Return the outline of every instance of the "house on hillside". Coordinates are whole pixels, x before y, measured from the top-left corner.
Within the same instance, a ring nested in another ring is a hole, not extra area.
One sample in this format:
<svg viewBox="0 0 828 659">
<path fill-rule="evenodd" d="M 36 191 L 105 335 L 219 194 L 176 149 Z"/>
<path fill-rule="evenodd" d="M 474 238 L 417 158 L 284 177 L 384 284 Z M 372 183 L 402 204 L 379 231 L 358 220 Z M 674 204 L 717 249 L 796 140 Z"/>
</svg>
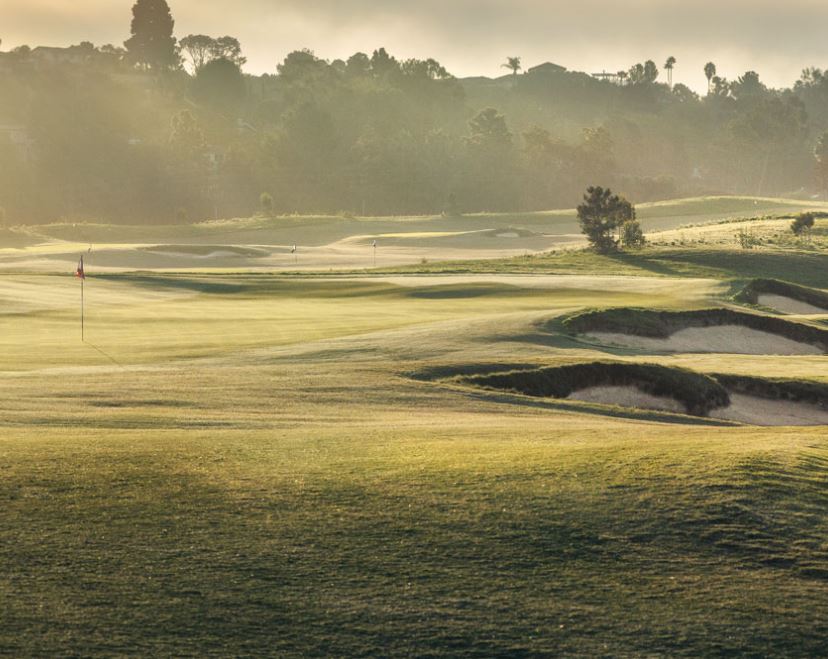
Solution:
<svg viewBox="0 0 828 659">
<path fill-rule="evenodd" d="M 563 73 L 567 72 L 567 68 L 550 62 L 546 62 L 539 65 L 532 67 L 527 70 L 527 74 L 533 74 L 538 75 Z"/>
<path fill-rule="evenodd" d="M 77 45 L 64 48 L 56 47 L 39 46 L 33 49 L 28 58 L 37 65 L 43 66 L 47 66 L 59 64 L 68 64 L 77 65 L 87 63 L 95 53 L 94 47 L 90 44 L 86 45 Z"/>
</svg>

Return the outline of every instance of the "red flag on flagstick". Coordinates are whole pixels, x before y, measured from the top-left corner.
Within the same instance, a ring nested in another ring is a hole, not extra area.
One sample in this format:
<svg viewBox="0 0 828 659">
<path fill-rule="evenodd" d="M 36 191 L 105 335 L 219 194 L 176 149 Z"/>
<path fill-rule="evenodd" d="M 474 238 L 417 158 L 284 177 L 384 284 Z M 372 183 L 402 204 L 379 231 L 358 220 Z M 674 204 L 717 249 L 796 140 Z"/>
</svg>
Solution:
<svg viewBox="0 0 828 659">
<path fill-rule="evenodd" d="M 85 279 L 84 265 L 83 261 L 83 257 L 81 255 L 75 274 L 75 276 L 81 279 Z"/>
</svg>

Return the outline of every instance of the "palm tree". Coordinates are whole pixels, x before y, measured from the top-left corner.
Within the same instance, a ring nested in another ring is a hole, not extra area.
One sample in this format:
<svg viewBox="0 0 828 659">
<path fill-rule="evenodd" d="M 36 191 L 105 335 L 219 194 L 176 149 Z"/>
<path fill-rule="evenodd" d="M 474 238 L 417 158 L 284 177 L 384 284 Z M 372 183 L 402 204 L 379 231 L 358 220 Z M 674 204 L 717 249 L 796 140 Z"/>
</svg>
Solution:
<svg viewBox="0 0 828 659">
<path fill-rule="evenodd" d="M 708 95 L 710 92 L 711 86 L 711 82 L 713 78 L 717 72 L 716 65 L 712 62 L 708 62 L 704 68 L 704 72 L 706 77 L 708 81 Z"/>
<path fill-rule="evenodd" d="M 668 79 L 668 84 L 672 89 L 673 82 L 673 78 L 672 76 L 674 67 L 677 62 L 676 57 L 670 56 L 665 63 L 664 67 L 667 71 Z"/>
<path fill-rule="evenodd" d="M 521 57 L 508 57 L 506 63 L 502 65 L 502 68 L 507 68 L 511 70 L 516 77 L 517 73 L 522 69 L 521 61 Z"/>
</svg>

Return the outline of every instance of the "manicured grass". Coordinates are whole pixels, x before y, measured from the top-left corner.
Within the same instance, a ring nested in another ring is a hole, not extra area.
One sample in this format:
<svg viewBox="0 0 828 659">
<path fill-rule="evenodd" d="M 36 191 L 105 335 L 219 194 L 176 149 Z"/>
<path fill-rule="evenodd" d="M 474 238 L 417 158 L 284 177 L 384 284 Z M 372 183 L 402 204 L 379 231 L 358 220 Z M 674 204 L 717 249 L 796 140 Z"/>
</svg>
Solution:
<svg viewBox="0 0 828 659">
<path fill-rule="evenodd" d="M 88 344 L 78 341 L 78 282 L 68 277 L 13 275 L 0 277 L 0 654 L 15 656 L 447 656 L 820 656 L 826 644 L 828 557 L 828 442 L 824 429 L 693 426 L 653 415 L 634 419 L 591 413 L 587 406 L 556 409 L 524 396 L 501 396 L 432 380 L 455 370 L 535 368 L 607 359 L 608 349 L 579 344 L 549 322 L 588 308 L 645 306 L 669 310 L 713 305 L 753 261 L 727 261 L 689 252 L 670 252 L 679 270 L 654 271 L 670 259 L 656 251 L 615 259 L 576 254 L 524 260 L 531 275 L 550 273 L 557 257 L 569 286 L 539 277 L 477 279 L 296 277 L 246 273 L 127 274 L 87 280 Z M 673 355 L 646 360 L 701 372 L 824 380 L 824 357 Z M 787 253 L 789 280 L 818 274 L 818 255 Z M 614 359 L 634 364 L 643 358 L 627 352 Z M 695 278 L 702 272 L 723 276 L 723 283 Z M 630 277 L 601 279 L 617 267 Z"/>
</svg>

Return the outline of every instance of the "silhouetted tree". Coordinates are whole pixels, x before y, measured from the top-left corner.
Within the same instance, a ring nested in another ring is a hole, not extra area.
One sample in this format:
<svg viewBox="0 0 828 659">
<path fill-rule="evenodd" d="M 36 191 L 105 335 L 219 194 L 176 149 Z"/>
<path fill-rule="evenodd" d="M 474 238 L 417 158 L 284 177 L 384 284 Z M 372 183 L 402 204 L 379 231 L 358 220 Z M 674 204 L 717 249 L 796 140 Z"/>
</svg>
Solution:
<svg viewBox="0 0 828 659">
<path fill-rule="evenodd" d="M 244 77 L 237 65 L 229 60 L 222 58 L 211 61 L 201 67 L 193 82 L 192 92 L 194 99 L 208 104 L 219 110 L 227 111 L 243 102 L 246 91 L 246 86 Z"/>
<path fill-rule="evenodd" d="M 502 68 L 506 68 L 512 71 L 513 75 L 517 75 L 522 68 L 521 59 L 520 57 L 508 57 L 507 62 L 502 65 Z"/>
<path fill-rule="evenodd" d="M 594 249 L 600 253 L 607 253 L 617 250 L 619 241 L 614 236 L 614 232 L 626 223 L 635 220 L 636 216 L 635 210 L 632 204 L 624 198 L 617 195 L 613 195 L 610 189 L 598 186 L 588 188 L 582 204 L 578 206 L 577 211 L 580 224 L 583 232 Z"/>
<path fill-rule="evenodd" d="M 215 40 L 210 36 L 198 34 L 200 35 L 188 35 L 180 40 L 180 45 L 181 49 L 189 61 L 194 74 L 197 74 L 204 65 L 211 58 Z"/>
<path fill-rule="evenodd" d="M 166 0 L 137 0 L 132 10 L 131 37 L 124 44 L 133 63 L 148 69 L 162 71 L 177 67 L 180 61 L 175 37 L 173 36 L 174 22 Z"/>
<path fill-rule="evenodd" d="M 711 90 L 711 84 L 713 79 L 716 75 L 717 71 L 716 65 L 712 62 L 708 62 L 704 68 L 704 72 L 706 77 L 708 81 L 708 94 Z"/>
<path fill-rule="evenodd" d="M 673 83 L 673 71 L 674 67 L 677 62 L 676 57 L 670 56 L 667 60 L 664 67 L 666 69 L 668 77 L 668 84 L 672 89 Z"/>
</svg>

